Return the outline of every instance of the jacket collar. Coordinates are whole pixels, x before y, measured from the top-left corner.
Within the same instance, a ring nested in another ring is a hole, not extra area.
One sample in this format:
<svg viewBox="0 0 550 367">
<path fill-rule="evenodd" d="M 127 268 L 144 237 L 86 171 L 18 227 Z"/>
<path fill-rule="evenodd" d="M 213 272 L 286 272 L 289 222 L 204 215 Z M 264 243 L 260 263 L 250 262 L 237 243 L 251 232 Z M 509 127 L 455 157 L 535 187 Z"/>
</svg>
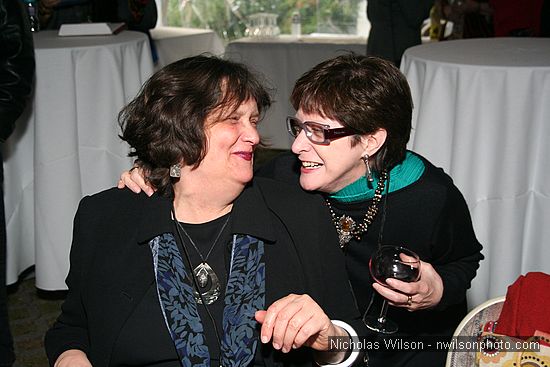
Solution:
<svg viewBox="0 0 550 367">
<path fill-rule="evenodd" d="M 171 198 L 163 197 L 155 193 L 149 198 L 145 198 L 142 209 L 143 211 L 141 216 L 137 234 L 137 240 L 139 244 L 148 243 L 149 240 L 163 233 L 173 233 L 174 231 L 173 223 L 171 218 L 172 200 Z"/>
<path fill-rule="evenodd" d="M 270 211 L 266 204 L 263 196 L 260 190 L 254 183 L 250 183 L 245 188 L 241 194 L 235 201 L 232 211 L 231 220 L 231 234 L 246 234 L 263 240 L 267 242 L 275 242 L 276 237 L 274 231 Z M 163 197 L 155 193 L 149 198 L 145 199 L 142 209 L 143 211 L 137 234 L 137 239 L 139 244 L 146 243 L 153 238 L 163 233 L 174 233 L 174 226 L 171 218 L 172 198 Z"/>
<path fill-rule="evenodd" d="M 231 231 L 235 234 L 246 234 L 263 240 L 267 242 L 275 242 L 276 238 L 272 221 L 271 213 L 258 186 L 252 181 L 243 191 L 240 196 L 236 199 L 232 212 Z"/>
</svg>

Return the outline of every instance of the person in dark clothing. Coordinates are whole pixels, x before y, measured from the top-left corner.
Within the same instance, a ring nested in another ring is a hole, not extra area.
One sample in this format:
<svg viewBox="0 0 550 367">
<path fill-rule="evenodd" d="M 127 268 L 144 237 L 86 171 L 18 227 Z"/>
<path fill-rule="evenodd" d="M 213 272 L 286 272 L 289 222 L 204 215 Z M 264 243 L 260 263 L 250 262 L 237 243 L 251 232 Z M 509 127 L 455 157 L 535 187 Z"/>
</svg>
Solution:
<svg viewBox="0 0 550 367">
<path fill-rule="evenodd" d="M 62 24 L 69 23 L 96 22 L 125 22 L 129 30 L 134 30 L 146 33 L 156 25 L 157 15 L 156 2 L 153 0 L 119 0 L 115 1 L 111 0 L 43 0 L 39 2 L 41 29 L 58 29 Z"/>
<path fill-rule="evenodd" d="M 5 142 L 14 129 L 16 121 L 23 111 L 27 98 L 31 92 L 34 73 L 34 55 L 32 35 L 30 31 L 30 27 L 25 10 L 19 0 L 0 0 L 0 143 Z M 13 344 L 8 321 L 6 287 L 6 238 L 5 217 L 3 195 L 3 165 L 0 165 L 0 366 L 11 366 L 15 359 Z M 3 155 L 0 149 L 0 162 Z"/>
<path fill-rule="evenodd" d="M 527 0 L 519 2 L 512 0 L 488 0 L 494 11 L 493 15 L 494 37 L 540 37 L 542 28 L 549 26 L 542 23 L 545 17 L 544 12 L 548 11 L 545 7 L 545 0 Z"/>
<path fill-rule="evenodd" d="M 450 177 L 423 157 L 406 149 L 411 129 L 412 101 L 409 87 L 404 76 L 394 64 L 380 58 L 350 54 L 336 57 L 321 63 L 298 79 L 290 98 L 297 114 L 286 119 L 289 131 L 295 138 L 291 153 L 279 155 L 260 168 L 256 175 L 270 178 L 301 187 L 325 202 L 317 210 L 324 211 L 328 206 L 334 229 L 338 234 L 339 244 L 346 258 L 346 269 L 361 313 L 376 314 L 383 296 L 390 302 L 388 318 L 396 322 L 399 328 L 397 337 L 434 338 L 430 340 L 448 341 L 456 327 L 467 312 L 466 293 L 482 259 L 481 245 L 476 238 L 466 202 Z M 420 281 L 408 283 L 389 278 L 388 283 L 393 289 L 383 287 L 371 278 L 368 265 L 371 255 L 383 244 L 401 245 L 416 252 L 422 259 Z M 366 350 L 370 366 L 444 366 L 447 351 L 400 350 L 388 351 Z M 122 173 L 120 188 L 125 184 L 134 189 L 141 188 L 152 193 L 137 170 Z M 311 227 L 317 228 L 322 224 L 312 223 Z M 368 336 L 377 339 L 378 334 Z"/>
<path fill-rule="evenodd" d="M 442 35 L 440 40 L 446 40 L 493 37 L 492 14 L 493 10 L 489 4 L 488 0 L 470 0 L 450 2 L 446 0 L 435 0 L 440 2 L 445 20 L 452 23 L 452 31 L 448 36 Z"/>
<path fill-rule="evenodd" d="M 343 255 L 331 243 L 336 240 L 327 213 L 318 210 L 319 198 L 303 196 L 300 188 L 267 179 L 252 179 L 254 150 L 260 142 L 257 126 L 264 111 L 272 103 L 269 94 L 244 65 L 213 57 L 197 56 L 171 63 L 152 76 L 138 95 L 120 114 L 121 136 L 131 147 L 131 156 L 137 157 L 150 174 L 148 178 L 159 190 L 152 198 L 132 194 L 127 190 L 113 189 L 82 199 L 75 218 L 70 271 L 67 278 L 68 294 L 60 316 L 47 333 L 45 343 L 50 365 L 58 367 L 89 366 L 263 366 L 268 365 L 311 366 L 313 361 L 350 364 L 360 353 L 346 349 L 328 351 L 330 336 L 343 338 L 348 344 L 354 329 L 340 319 L 361 326 L 360 319 L 345 272 Z M 325 224 L 314 233 L 304 231 L 310 221 Z"/>
<path fill-rule="evenodd" d="M 296 138 L 292 146 L 293 156 L 285 154 L 264 165 L 257 174 L 300 184 L 305 190 L 320 193 L 328 206 L 346 258 L 346 267 L 360 311 L 376 314 L 381 295 L 390 302 L 388 318 L 398 323 L 398 337 L 431 337 L 449 340 L 456 327 L 467 312 L 466 293 L 482 258 L 480 245 L 475 236 L 466 202 L 450 177 L 421 156 L 405 149 L 411 131 L 412 101 L 409 87 L 403 74 L 390 62 L 374 57 L 343 55 L 319 64 L 298 79 L 290 99 L 297 112 L 296 117 L 287 118 L 288 131 Z M 388 283 L 393 289 L 383 287 L 371 279 L 368 265 L 371 254 L 383 244 L 401 245 L 416 252 L 422 261 L 420 281 L 408 283 L 391 278 Z M 446 351 L 437 352 L 417 350 L 373 351 L 369 353 L 369 366 L 441 366 L 445 364 Z M 329 138 L 330 131 L 343 128 L 346 133 Z"/>
<path fill-rule="evenodd" d="M 59 29 L 62 24 L 93 22 L 124 22 L 129 30 L 137 31 L 147 34 L 154 63 L 158 60 L 158 56 L 155 45 L 149 30 L 156 26 L 157 18 L 157 10 L 155 0 L 41 0 L 39 3 L 39 18 L 42 29 Z"/>
<path fill-rule="evenodd" d="M 15 126 L 15 122 L 24 110 L 27 98 L 31 93 L 35 67 L 33 41 L 26 12 L 19 0 L 0 0 L 0 114 L 2 118 L 0 125 L 0 142 L 5 142 L 12 132 Z"/>
<path fill-rule="evenodd" d="M 541 29 L 540 36 L 543 37 L 550 37 L 550 0 L 544 0 L 543 5 L 541 11 L 541 19 L 540 23 L 541 25 Z"/>
<path fill-rule="evenodd" d="M 367 55 L 374 56 L 378 56 L 393 62 L 395 65 L 399 66 L 404 52 L 407 48 L 421 44 L 421 30 L 422 22 L 428 17 L 430 9 L 435 0 L 368 0 L 367 5 L 367 17 L 371 24 L 371 29 L 368 37 L 367 46 Z"/>
</svg>

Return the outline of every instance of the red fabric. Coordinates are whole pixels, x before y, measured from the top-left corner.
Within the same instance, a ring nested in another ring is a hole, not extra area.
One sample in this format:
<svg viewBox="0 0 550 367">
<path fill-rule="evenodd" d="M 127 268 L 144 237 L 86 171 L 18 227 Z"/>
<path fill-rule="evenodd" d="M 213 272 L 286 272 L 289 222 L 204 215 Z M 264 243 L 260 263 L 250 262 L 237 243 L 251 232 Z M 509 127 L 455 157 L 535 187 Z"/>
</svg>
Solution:
<svg viewBox="0 0 550 367">
<path fill-rule="evenodd" d="M 536 36 L 540 35 L 540 25 L 543 0 L 490 0 L 489 2 L 494 11 L 493 15 L 494 33 L 495 37 L 503 37 L 510 36 L 512 31 L 523 29 L 528 29 L 533 32 L 532 36 Z"/>
<path fill-rule="evenodd" d="M 506 298 L 494 333 L 517 337 L 527 337 L 535 335 L 536 329 L 550 334 L 550 275 L 539 272 L 531 272 L 521 276 L 512 284 L 508 288 Z"/>
</svg>

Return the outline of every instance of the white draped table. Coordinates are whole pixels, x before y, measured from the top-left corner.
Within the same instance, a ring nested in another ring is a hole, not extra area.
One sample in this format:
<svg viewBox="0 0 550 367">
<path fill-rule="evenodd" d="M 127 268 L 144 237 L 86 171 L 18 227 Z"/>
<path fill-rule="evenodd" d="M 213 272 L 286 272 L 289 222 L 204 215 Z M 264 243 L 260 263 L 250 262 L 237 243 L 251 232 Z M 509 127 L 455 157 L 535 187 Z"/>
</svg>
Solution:
<svg viewBox="0 0 550 367">
<path fill-rule="evenodd" d="M 5 180 L 4 184 L 7 228 L 7 284 L 15 282 L 19 274 L 31 265 L 36 264 L 36 287 L 46 290 L 66 289 L 64 280 L 68 271 L 73 219 L 80 197 L 114 186 L 122 169 L 127 169 L 132 161 L 127 157 L 128 147 L 118 137 L 117 115 L 120 109 L 136 95 L 142 84 L 154 72 L 147 36 L 141 33 L 125 31 L 113 36 L 71 37 L 57 37 L 55 31 L 42 31 L 34 35 L 36 63 L 36 77 L 34 95 L 22 117 L 18 120 L 16 130 L 3 148 Z"/>
<path fill-rule="evenodd" d="M 267 78 L 267 82 L 275 89 L 274 97 L 275 102 L 267 113 L 265 120 L 258 126 L 263 138 L 267 138 L 271 148 L 282 149 L 289 149 L 293 141 L 286 129 L 285 120 L 287 115 L 293 115 L 295 112 L 289 102 L 289 97 L 295 82 L 301 75 L 320 62 L 343 53 L 350 51 L 365 55 L 366 49 L 366 38 L 351 36 L 303 36 L 298 38 L 286 35 L 268 39 L 244 38 L 229 43 L 226 48 L 226 56 L 236 61 L 243 62 Z"/>
<path fill-rule="evenodd" d="M 409 148 L 423 155 L 450 174 L 464 195 L 471 212 L 476 233 L 484 248 L 485 257 L 469 294 L 470 304 L 475 305 L 493 297 L 505 294 L 508 286 L 521 274 L 531 271 L 550 271 L 550 39 L 524 38 L 493 38 L 450 41 L 426 44 L 408 49 L 403 56 L 402 69 L 410 84 L 414 100 L 413 129 Z"/>
<path fill-rule="evenodd" d="M 214 31 L 203 29 L 161 26 L 153 29 L 150 32 L 155 44 L 158 56 L 158 63 L 157 67 L 160 68 L 182 58 L 198 55 L 203 53 L 207 53 L 219 56 L 224 53 L 224 46 L 221 40 Z"/>
</svg>

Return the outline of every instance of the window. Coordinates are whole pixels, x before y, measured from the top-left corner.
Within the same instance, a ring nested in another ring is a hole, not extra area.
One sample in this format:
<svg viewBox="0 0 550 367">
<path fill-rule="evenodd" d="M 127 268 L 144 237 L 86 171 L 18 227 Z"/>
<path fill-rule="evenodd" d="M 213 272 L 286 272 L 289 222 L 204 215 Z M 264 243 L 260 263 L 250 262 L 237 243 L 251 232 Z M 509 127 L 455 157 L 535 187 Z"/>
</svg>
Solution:
<svg viewBox="0 0 550 367">
<path fill-rule="evenodd" d="M 290 34 L 292 13 L 297 11 L 301 14 L 302 34 L 319 33 L 346 34 L 355 34 L 366 36 L 368 32 L 368 23 L 366 19 L 366 0 L 157 0 L 159 8 L 159 24 L 167 26 L 202 28 L 211 29 L 218 33 L 221 38 L 228 41 L 244 36 L 248 23 L 248 16 L 260 12 L 274 13 L 278 15 L 277 23 L 282 34 Z"/>
</svg>

